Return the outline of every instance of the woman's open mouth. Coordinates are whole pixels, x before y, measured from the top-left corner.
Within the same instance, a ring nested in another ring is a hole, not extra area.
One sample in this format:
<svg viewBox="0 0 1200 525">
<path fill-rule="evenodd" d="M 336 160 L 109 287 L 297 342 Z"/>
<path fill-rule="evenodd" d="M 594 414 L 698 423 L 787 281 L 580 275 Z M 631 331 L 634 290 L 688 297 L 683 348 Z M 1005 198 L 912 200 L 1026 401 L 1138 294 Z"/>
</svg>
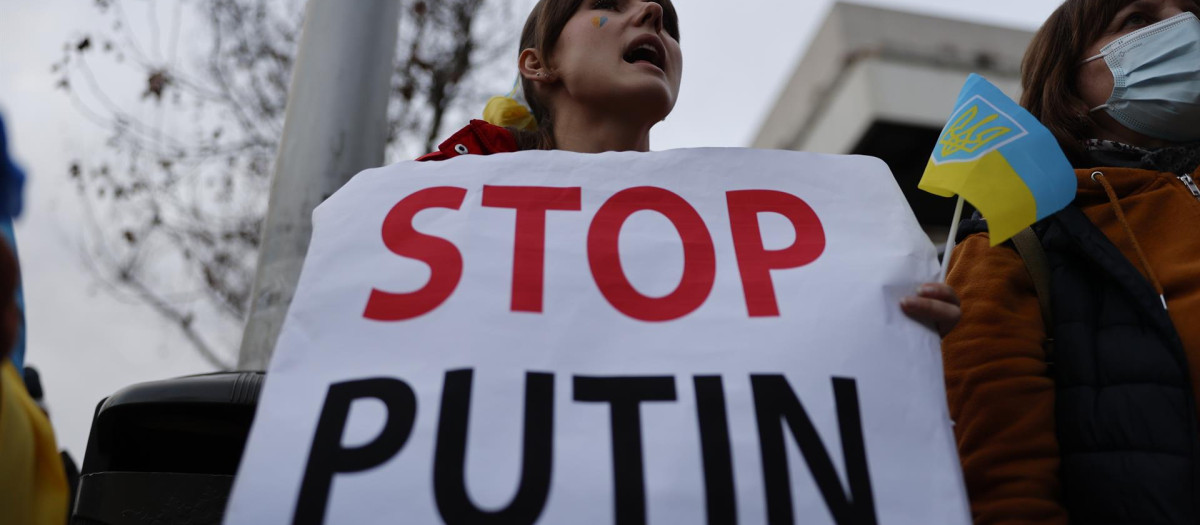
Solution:
<svg viewBox="0 0 1200 525">
<path fill-rule="evenodd" d="M 653 66 L 665 72 L 666 67 L 665 50 L 661 40 L 656 36 L 647 34 L 634 39 L 626 49 L 623 58 L 627 63 L 636 64 L 644 62 Z"/>
</svg>

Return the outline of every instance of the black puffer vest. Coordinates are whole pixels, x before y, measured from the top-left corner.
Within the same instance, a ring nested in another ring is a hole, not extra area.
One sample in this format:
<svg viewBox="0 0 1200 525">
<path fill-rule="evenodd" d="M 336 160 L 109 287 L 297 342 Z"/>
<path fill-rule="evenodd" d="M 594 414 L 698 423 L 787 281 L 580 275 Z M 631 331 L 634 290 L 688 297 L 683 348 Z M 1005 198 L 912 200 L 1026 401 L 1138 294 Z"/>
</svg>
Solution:
<svg viewBox="0 0 1200 525">
<path fill-rule="evenodd" d="M 1153 287 L 1111 241 L 1076 206 L 1069 207 L 1034 226 L 1047 252 L 1054 326 L 1048 332 L 1054 339 L 1051 370 L 1056 384 L 1056 418 L 1064 501 L 1073 524 L 1145 524 L 1200 525 L 1200 437 L 1187 359 L 1179 336 Z M 958 238 L 986 230 L 986 222 L 977 218 L 963 221 Z"/>
</svg>

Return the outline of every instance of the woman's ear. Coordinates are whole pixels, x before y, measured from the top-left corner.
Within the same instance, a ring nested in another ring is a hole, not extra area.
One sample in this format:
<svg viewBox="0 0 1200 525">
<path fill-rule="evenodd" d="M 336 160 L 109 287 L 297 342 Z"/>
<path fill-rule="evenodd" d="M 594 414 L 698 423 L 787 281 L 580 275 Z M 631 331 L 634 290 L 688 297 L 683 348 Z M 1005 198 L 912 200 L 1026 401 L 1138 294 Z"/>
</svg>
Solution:
<svg viewBox="0 0 1200 525">
<path fill-rule="evenodd" d="M 519 56 L 519 70 L 522 77 L 535 82 L 553 83 L 557 80 L 557 76 L 544 61 L 540 53 L 536 49 L 528 48 L 522 51 Z"/>
</svg>

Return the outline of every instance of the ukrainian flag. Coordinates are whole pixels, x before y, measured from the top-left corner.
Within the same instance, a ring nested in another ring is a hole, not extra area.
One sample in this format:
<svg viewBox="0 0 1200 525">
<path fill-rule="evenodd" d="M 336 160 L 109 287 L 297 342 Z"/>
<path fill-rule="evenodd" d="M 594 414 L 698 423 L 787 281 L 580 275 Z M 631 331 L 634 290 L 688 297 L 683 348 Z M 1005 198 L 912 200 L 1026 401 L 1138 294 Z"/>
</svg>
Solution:
<svg viewBox="0 0 1200 525">
<path fill-rule="evenodd" d="M 943 197 L 960 196 L 977 208 L 987 221 L 992 245 L 998 245 L 1038 221 L 1064 208 L 1073 200 L 1077 186 L 1073 169 L 1051 132 L 1030 114 L 981 76 L 972 73 L 961 91 L 954 111 L 938 140 L 918 188 Z"/>
</svg>

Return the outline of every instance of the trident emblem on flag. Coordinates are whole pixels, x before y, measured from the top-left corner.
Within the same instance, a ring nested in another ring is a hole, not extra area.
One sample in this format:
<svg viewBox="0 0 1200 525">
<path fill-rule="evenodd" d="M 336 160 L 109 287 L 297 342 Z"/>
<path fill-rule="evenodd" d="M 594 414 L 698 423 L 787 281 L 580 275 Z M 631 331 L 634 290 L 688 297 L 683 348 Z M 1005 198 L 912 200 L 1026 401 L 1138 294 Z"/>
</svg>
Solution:
<svg viewBox="0 0 1200 525">
<path fill-rule="evenodd" d="M 933 157 L 935 163 L 968 161 L 977 159 L 1025 135 L 1027 131 L 1010 117 L 981 97 L 974 97 L 961 107 L 938 139 L 938 147 L 935 151 Z"/>
</svg>

